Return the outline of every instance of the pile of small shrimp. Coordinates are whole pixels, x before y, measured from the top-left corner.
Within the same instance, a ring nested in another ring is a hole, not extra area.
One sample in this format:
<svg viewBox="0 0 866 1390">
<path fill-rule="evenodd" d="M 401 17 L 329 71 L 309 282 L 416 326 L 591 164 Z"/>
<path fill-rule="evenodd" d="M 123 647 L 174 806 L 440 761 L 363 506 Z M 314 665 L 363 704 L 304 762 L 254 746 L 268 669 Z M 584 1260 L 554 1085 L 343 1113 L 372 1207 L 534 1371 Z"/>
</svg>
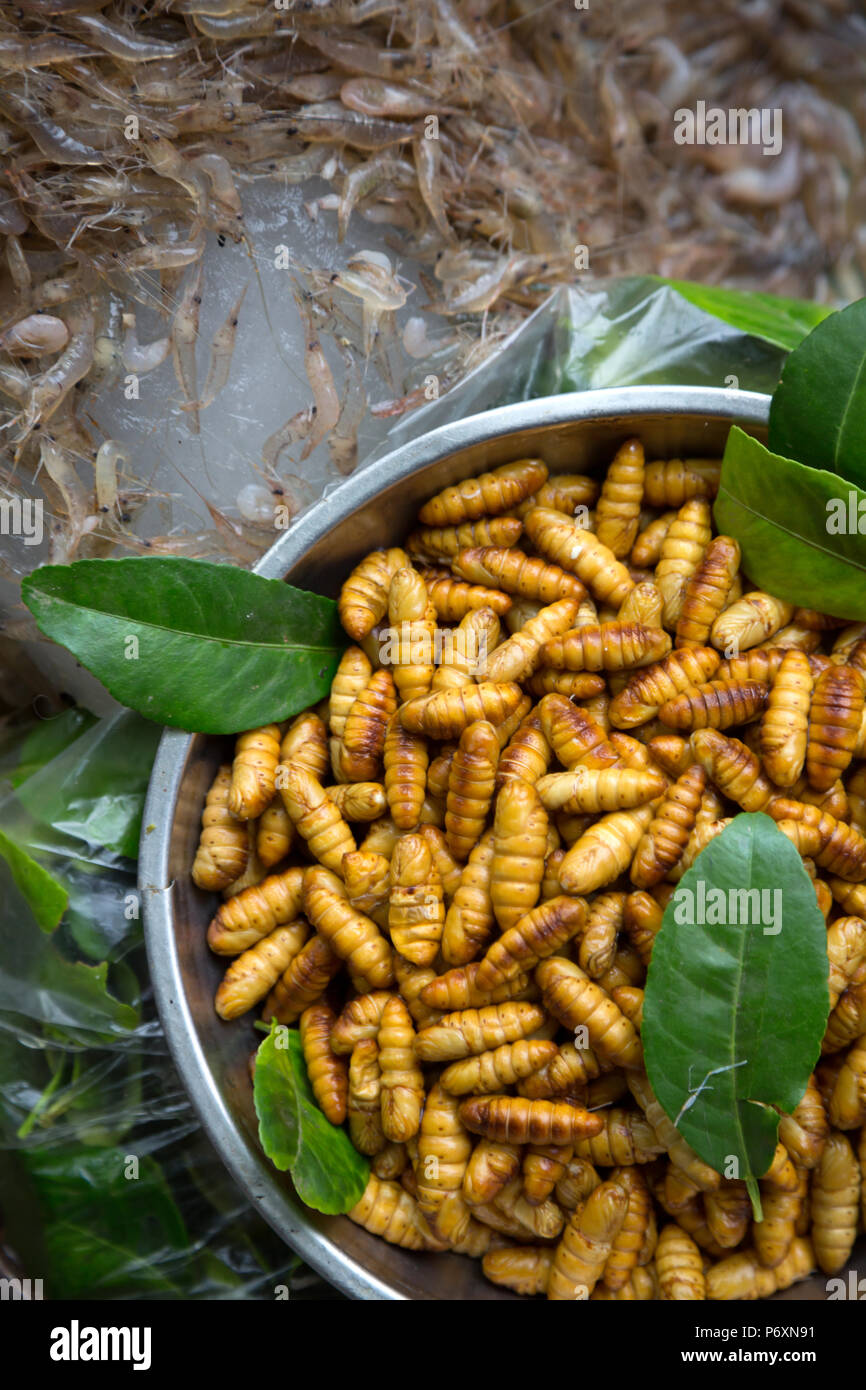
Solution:
<svg viewBox="0 0 866 1390">
<path fill-rule="evenodd" d="M 52 521 L 51 559 L 111 554 L 122 548 L 253 559 L 273 538 L 273 511 L 281 503 L 292 513 L 309 498 L 288 502 L 280 465 L 288 459 L 303 478 L 305 462 L 320 444 L 329 448 L 332 475 L 348 474 L 358 464 L 357 428 L 368 415 L 388 420 L 424 402 L 418 363 L 433 354 L 440 392 L 485 359 L 555 286 L 585 276 L 651 271 L 824 299 L 862 294 L 865 243 L 855 234 L 866 188 L 861 130 L 866 123 L 866 25 L 852 0 L 695 0 L 686 13 L 674 0 L 580 7 L 563 0 L 318 0 L 254 5 L 245 0 L 22 0 L 0 9 L 0 440 L 0 494 L 41 493 Z M 248 292 L 265 298 L 243 209 L 243 190 L 259 179 L 300 185 L 317 177 L 332 190 L 304 204 L 310 219 L 332 226 L 340 243 L 356 218 L 382 226 L 396 254 L 422 267 L 414 288 L 381 252 L 355 253 L 336 272 L 297 261 L 291 283 L 302 322 L 310 401 L 260 444 L 259 480 L 234 520 L 207 503 L 215 529 L 140 539 L 135 512 L 151 493 L 137 481 L 127 446 L 102 436 L 90 413 L 105 386 L 174 361 L 178 416 L 192 433 L 230 377 L 243 293 L 215 335 L 204 381 L 196 370 L 203 257 L 208 244 L 233 242 L 250 260 Z M 784 113 L 784 147 L 772 160 L 754 146 L 677 145 L 673 113 L 700 100 L 717 107 L 779 107 Z M 164 326 L 153 341 L 140 342 L 141 308 L 159 311 Z M 367 368 L 394 387 L 389 399 L 372 399 Z M 446 330 L 430 335 L 417 307 L 442 316 Z M 408 321 L 395 322 L 414 289 Z"/>
</svg>

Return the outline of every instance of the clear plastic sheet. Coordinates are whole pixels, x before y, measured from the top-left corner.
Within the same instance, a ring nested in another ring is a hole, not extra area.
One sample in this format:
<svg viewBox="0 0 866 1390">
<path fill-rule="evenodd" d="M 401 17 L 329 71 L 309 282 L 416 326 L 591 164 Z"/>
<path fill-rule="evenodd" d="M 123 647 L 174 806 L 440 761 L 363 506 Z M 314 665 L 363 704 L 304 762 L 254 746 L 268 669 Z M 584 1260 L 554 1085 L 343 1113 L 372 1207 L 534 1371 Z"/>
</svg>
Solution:
<svg viewBox="0 0 866 1390">
<path fill-rule="evenodd" d="M 497 352 L 451 390 L 400 420 L 365 462 L 377 457 L 433 428 L 514 401 L 564 392 L 632 385 L 677 384 L 772 392 L 785 354 L 769 343 L 745 334 L 685 300 L 674 289 L 648 276 L 597 281 L 585 288 L 570 286 L 558 288 Z M 435 365 L 425 364 L 425 373 L 435 373 Z"/>
<path fill-rule="evenodd" d="M 11 1267 L 43 1282 L 44 1297 L 103 1299 L 268 1299 L 331 1294 L 275 1237 L 239 1193 L 206 1139 L 175 1073 L 152 1001 L 144 952 L 134 863 L 146 782 L 161 729 L 128 712 L 100 719 L 75 708 L 53 718 L 5 730 L 0 741 L 0 826 L 5 837 L 0 852 L 0 1245 L 13 1253 Z M 39 891 L 22 886 L 21 850 L 67 892 L 68 906 L 54 931 L 39 925 Z"/>
<path fill-rule="evenodd" d="M 5 836 L 51 874 L 68 893 L 68 907 L 55 931 L 42 930 L 6 859 L 0 854 L 0 1243 L 13 1250 L 26 1274 L 44 1280 L 46 1296 L 101 1298 L 255 1298 L 336 1296 L 279 1242 L 239 1194 L 206 1140 L 173 1068 L 151 997 L 142 940 L 134 864 L 142 805 L 159 728 L 127 712 L 99 718 L 77 708 L 0 734 L 0 826 Z M 511 400 L 590 387 L 675 382 L 770 390 L 777 377 L 783 354 L 685 302 L 669 288 L 643 278 L 555 292 L 507 344 L 453 390 L 399 422 L 369 458 L 439 425 Z"/>
</svg>

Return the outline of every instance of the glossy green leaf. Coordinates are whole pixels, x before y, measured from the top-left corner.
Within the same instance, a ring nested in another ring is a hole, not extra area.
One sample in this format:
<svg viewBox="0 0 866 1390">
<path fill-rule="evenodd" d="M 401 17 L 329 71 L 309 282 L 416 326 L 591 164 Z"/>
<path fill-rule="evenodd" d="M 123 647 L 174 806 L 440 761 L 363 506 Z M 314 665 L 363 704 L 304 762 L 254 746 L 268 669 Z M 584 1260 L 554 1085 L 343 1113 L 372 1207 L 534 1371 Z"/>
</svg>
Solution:
<svg viewBox="0 0 866 1390">
<path fill-rule="evenodd" d="M 757 1201 L 757 1180 L 771 1165 L 780 1117 L 773 1106 L 790 1113 L 802 1097 L 819 1054 L 829 1010 L 826 928 L 811 882 L 795 848 L 766 814 L 741 814 L 705 848 L 682 879 L 666 909 L 655 943 L 646 985 L 642 1031 L 648 1077 L 663 1109 L 698 1155 L 724 1175 L 744 1178 Z"/>
<path fill-rule="evenodd" d="M 684 280 L 652 277 L 662 283 L 668 284 L 693 305 L 721 319 L 742 332 L 762 339 L 788 351 L 794 350 L 815 327 L 835 311 L 830 306 L 753 291 L 743 291 Z"/>
<path fill-rule="evenodd" d="M 301 1048 L 299 1030 L 275 1027 L 259 1047 L 256 1058 L 254 1096 L 259 1123 L 259 1135 L 264 1151 L 279 1170 L 290 1171 L 295 1188 L 306 1205 L 326 1214 L 335 1214 L 351 1210 L 363 1195 L 369 1176 L 369 1161 L 356 1151 L 345 1131 L 331 1124 L 317 1107 L 308 1078 Z"/>
<path fill-rule="evenodd" d="M 718 531 L 736 537 L 742 549 L 742 567 L 754 584 L 787 601 L 854 621 L 866 618 L 866 493 L 835 475 L 776 455 L 735 425 L 728 436 L 714 516 Z"/>
<path fill-rule="evenodd" d="M 114 560 L 83 560 L 67 566 L 43 566 L 23 581 L 22 593 L 41 630 L 71 651 L 120 702 L 159 723 L 205 733 L 230 733 L 290 717 L 327 694 L 343 645 L 334 601 L 234 567 L 171 557 L 149 557 Z"/>
<path fill-rule="evenodd" d="M 866 489 L 866 297 L 835 314 L 832 318 L 816 327 L 787 360 L 770 408 L 769 447 L 776 453 L 796 459 L 812 468 L 827 470 Z"/>
<path fill-rule="evenodd" d="M 2 831 L 0 831 L 0 854 L 7 862 L 13 879 L 29 906 L 38 925 L 42 931 L 50 933 L 57 928 L 68 903 L 68 896 L 62 885 L 48 872 Z"/>
</svg>

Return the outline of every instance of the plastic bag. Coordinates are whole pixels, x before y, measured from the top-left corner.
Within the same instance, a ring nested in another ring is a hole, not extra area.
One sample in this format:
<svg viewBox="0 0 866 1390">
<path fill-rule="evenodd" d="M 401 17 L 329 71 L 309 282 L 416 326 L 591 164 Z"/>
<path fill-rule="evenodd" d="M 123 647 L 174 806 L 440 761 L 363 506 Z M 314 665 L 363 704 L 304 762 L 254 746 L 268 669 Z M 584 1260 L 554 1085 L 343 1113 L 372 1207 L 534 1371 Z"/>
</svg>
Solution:
<svg viewBox="0 0 866 1390">
<path fill-rule="evenodd" d="M 143 946 L 134 859 L 149 772 L 161 729 L 128 712 L 100 719 L 76 708 L 24 728 L 0 746 L 0 769 L 7 780 L 0 798 L 0 1202 L 4 1246 L 12 1249 L 29 1277 L 42 1279 L 45 1298 L 256 1298 L 330 1296 L 330 1290 L 300 1265 L 241 1196 L 208 1142 L 177 1077 L 153 1006 Z"/>
<path fill-rule="evenodd" d="M 776 384 L 785 354 L 770 343 L 746 334 L 688 302 L 670 286 L 644 276 L 596 282 L 588 289 L 572 286 L 558 288 L 513 335 L 502 348 L 448 392 L 399 421 L 365 462 L 377 457 L 431 429 L 510 402 L 566 392 L 631 385 L 682 384 L 771 392 Z"/>
</svg>

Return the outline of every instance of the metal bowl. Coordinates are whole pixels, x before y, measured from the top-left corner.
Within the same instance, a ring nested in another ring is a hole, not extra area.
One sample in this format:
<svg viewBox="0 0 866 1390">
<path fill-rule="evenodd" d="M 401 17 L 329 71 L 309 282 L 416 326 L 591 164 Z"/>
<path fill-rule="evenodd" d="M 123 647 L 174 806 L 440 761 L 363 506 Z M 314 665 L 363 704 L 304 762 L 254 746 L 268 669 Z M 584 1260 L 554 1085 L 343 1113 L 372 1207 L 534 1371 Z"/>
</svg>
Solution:
<svg viewBox="0 0 866 1390">
<path fill-rule="evenodd" d="M 515 1298 L 484 1280 L 477 1262 L 454 1255 L 415 1255 L 384 1243 L 343 1217 L 325 1218 L 301 1205 L 287 1176 L 276 1172 L 260 1149 L 246 1060 L 257 1038 L 248 1021 L 225 1024 L 214 1014 L 213 996 L 226 963 L 209 953 L 204 934 L 214 906 L 213 897 L 196 889 L 190 878 L 206 790 L 229 750 L 227 741 L 169 730 L 161 739 L 149 786 L 140 853 L 140 882 L 146 943 L 158 1008 L 175 1063 L 211 1141 L 247 1197 L 292 1248 L 344 1294 L 365 1300 Z M 591 471 L 608 463 L 617 445 L 630 435 L 640 436 L 650 457 L 718 456 L 732 423 L 764 439 L 770 398 L 757 394 L 711 388 L 650 386 L 576 393 L 501 407 L 435 430 L 380 459 L 322 499 L 271 547 L 254 571 L 335 597 L 352 566 L 370 549 L 397 544 L 406 535 L 423 500 L 447 484 L 529 454 L 543 457 L 554 471 Z M 823 1283 L 815 1278 L 778 1297 L 823 1299 Z"/>
</svg>

